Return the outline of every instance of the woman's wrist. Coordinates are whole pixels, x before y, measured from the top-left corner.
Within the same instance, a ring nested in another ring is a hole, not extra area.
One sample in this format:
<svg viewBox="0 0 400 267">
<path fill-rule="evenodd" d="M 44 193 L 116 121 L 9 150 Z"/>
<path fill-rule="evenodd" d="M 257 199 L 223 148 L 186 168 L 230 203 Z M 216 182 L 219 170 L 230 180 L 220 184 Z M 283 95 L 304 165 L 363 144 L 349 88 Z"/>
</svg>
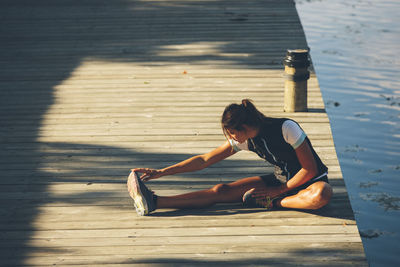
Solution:
<svg viewBox="0 0 400 267">
<path fill-rule="evenodd" d="M 172 170 L 171 171 L 171 167 L 167 167 L 159 170 L 158 171 L 161 177 L 162 176 L 172 175 L 174 174 Z"/>
</svg>

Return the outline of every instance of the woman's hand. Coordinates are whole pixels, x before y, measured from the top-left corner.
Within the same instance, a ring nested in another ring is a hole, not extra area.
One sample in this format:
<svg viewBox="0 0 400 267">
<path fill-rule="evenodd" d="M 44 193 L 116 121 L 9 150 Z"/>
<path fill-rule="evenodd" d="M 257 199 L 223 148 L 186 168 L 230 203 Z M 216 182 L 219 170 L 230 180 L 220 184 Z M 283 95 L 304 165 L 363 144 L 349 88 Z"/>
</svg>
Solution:
<svg viewBox="0 0 400 267">
<path fill-rule="evenodd" d="M 136 168 L 131 170 L 139 173 L 143 173 L 140 177 L 143 181 L 147 181 L 152 179 L 156 179 L 161 177 L 163 176 L 163 172 L 164 171 L 160 170 L 145 168 Z"/>
<path fill-rule="evenodd" d="M 284 193 L 284 191 L 281 187 L 277 186 L 278 187 L 271 187 L 263 189 L 255 188 L 251 189 L 250 191 L 252 196 L 257 199 L 259 200 L 263 200 L 267 197 L 270 197 L 271 199 L 275 198 Z"/>
</svg>

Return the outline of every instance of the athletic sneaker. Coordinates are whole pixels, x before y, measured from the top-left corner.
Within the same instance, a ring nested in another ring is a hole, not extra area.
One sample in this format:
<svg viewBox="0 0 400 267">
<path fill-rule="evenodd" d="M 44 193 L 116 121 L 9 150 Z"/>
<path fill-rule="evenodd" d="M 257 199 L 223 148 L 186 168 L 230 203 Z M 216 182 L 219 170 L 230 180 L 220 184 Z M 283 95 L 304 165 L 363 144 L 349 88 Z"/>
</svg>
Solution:
<svg viewBox="0 0 400 267">
<path fill-rule="evenodd" d="M 134 204 L 136 211 L 138 215 L 143 216 L 147 215 L 156 209 L 156 205 L 154 199 L 154 193 L 147 188 L 139 177 L 136 172 L 132 171 L 129 176 L 127 182 L 128 190 L 130 197 L 134 200 Z"/>
<path fill-rule="evenodd" d="M 248 190 L 243 196 L 243 204 L 245 207 L 254 208 L 265 208 L 269 210 L 273 208 L 273 200 L 275 200 L 267 196 L 264 200 L 260 200 L 253 197 L 252 194 L 251 190 Z"/>
</svg>

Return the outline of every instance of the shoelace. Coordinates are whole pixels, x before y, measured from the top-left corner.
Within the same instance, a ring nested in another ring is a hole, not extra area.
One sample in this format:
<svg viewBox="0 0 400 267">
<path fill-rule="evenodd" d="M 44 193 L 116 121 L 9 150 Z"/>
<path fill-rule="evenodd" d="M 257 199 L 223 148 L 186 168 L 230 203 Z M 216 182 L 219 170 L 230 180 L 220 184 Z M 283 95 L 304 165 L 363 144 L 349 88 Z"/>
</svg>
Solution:
<svg viewBox="0 0 400 267">
<path fill-rule="evenodd" d="M 257 204 L 263 207 L 268 209 L 272 209 L 273 207 L 273 199 L 272 199 L 268 196 L 266 196 L 266 198 L 262 200 L 258 200 L 257 198 L 256 202 Z"/>
</svg>

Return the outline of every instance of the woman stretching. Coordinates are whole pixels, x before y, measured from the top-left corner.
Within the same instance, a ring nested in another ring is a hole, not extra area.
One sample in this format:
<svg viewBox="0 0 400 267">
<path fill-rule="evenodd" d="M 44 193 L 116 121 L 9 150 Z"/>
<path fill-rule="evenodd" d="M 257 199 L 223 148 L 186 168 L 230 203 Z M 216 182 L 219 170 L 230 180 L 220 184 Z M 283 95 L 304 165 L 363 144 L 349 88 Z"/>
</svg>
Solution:
<svg viewBox="0 0 400 267">
<path fill-rule="evenodd" d="M 297 123 L 290 119 L 266 117 L 256 108 L 250 100 L 244 99 L 241 104 L 231 104 L 226 107 L 222 116 L 222 128 L 227 142 L 212 151 L 202 155 L 195 156 L 174 165 L 159 170 L 144 168 L 137 168 L 132 170 L 127 182 L 129 194 L 133 198 L 138 215 L 146 215 L 157 209 L 164 208 L 198 208 L 207 207 L 217 203 L 226 203 L 243 202 L 245 206 L 269 209 L 275 208 L 318 209 L 324 206 L 330 201 L 332 194 L 332 189 L 328 182 L 326 167 L 314 150 L 307 136 Z M 146 187 L 143 182 L 169 175 L 200 170 L 220 161 L 236 153 L 241 150 L 250 150 L 275 166 L 274 174 L 245 178 L 228 184 L 219 184 L 209 189 L 175 196 L 160 196 L 155 194 Z M 137 173 L 142 173 L 140 178 Z"/>
</svg>

